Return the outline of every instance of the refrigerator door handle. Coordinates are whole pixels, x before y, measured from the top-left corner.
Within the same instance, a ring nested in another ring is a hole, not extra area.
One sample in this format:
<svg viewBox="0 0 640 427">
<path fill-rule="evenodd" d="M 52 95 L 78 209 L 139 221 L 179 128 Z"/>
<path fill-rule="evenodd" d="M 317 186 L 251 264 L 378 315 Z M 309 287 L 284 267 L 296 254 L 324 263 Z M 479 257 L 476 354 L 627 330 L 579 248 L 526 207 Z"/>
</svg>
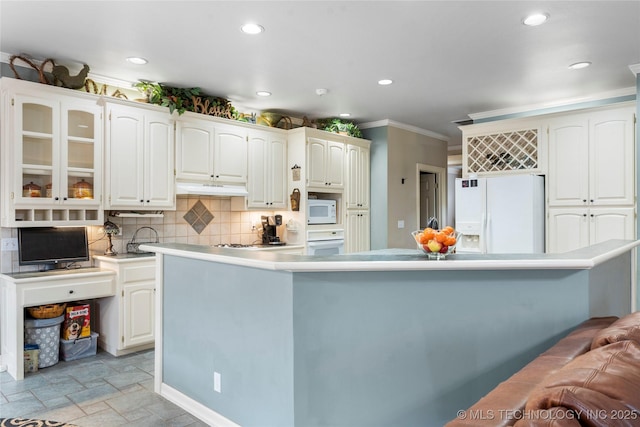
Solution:
<svg viewBox="0 0 640 427">
<path fill-rule="evenodd" d="M 487 215 L 486 210 L 482 215 L 481 225 L 480 230 L 480 252 L 483 253 L 487 253 L 487 234 L 488 236 L 487 229 Z"/>
<path fill-rule="evenodd" d="M 484 243 L 484 253 L 490 253 L 491 243 L 489 240 L 489 236 L 491 235 L 491 226 L 492 226 L 490 213 L 487 213 L 486 216 L 485 228 L 484 232 L 485 236 Z"/>
</svg>

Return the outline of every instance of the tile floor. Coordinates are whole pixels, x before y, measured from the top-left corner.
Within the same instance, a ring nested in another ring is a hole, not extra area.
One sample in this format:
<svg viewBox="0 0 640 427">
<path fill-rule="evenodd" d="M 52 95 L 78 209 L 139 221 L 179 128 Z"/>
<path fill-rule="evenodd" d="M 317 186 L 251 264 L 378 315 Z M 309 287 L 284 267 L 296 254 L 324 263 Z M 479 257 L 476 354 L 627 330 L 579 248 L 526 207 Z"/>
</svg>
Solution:
<svg viewBox="0 0 640 427">
<path fill-rule="evenodd" d="M 175 426 L 206 427 L 206 424 L 153 392 L 154 351 L 150 350 L 116 358 L 108 353 L 98 350 L 98 355 L 69 362 L 61 361 L 53 366 L 41 369 L 36 373 L 26 374 L 24 381 L 16 381 L 6 372 L 0 373 L 0 417 L 15 417 L 45 419 L 72 423 L 81 427 L 143 426 Z"/>
</svg>

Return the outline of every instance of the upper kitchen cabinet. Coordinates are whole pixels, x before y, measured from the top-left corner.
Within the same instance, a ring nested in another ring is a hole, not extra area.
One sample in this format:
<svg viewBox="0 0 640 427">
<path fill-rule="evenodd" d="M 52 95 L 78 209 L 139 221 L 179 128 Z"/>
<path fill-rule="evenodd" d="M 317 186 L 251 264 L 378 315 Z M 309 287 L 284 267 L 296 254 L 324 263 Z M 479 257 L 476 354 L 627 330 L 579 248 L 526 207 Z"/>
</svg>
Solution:
<svg viewBox="0 0 640 427">
<path fill-rule="evenodd" d="M 212 119 L 200 119 L 190 116 L 186 113 L 177 121 L 176 132 L 176 176 L 178 180 L 191 182 L 243 184 L 247 183 L 247 128 L 240 126 L 222 124 Z"/>
<path fill-rule="evenodd" d="M 323 139 L 312 137 L 307 138 L 307 147 L 306 151 L 307 159 L 307 185 L 308 189 L 314 189 L 323 191 L 342 190 L 344 186 L 345 179 L 344 175 L 345 147 L 344 142 L 329 138 Z"/>
<path fill-rule="evenodd" d="M 549 124 L 549 174 L 548 178 L 549 206 L 584 206 L 633 205 L 635 190 L 634 167 L 635 163 L 634 138 L 634 106 L 626 106 L 554 118 Z"/>
<path fill-rule="evenodd" d="M 469 175 L 488 176 L 528 173 L 545 174 L 545 140 L 540 120 L 510 120 L 484 123 L 464 126 L 460 128 L 463 133 L 463 176 L 468 177 Z"/>
<path fill-rule="evenodd" d="M 170 210 L 175 209 L 174 150 L 174 125 L 167 109 L 158 107 L 135 106 L 117 102 L 106 101 L 107 122 L 106 177 L 106 207 L 110 209 L 166 209 Z"/>
<path fill-rule="evenodd" d="M 369 209 L 370 187 L 370 153 L 369 142 L 365 141 L 367 145 L 361 145 L 348 144 L 346 147 L 347 186 L 346 197 L 346 209 Z"/>
<path fill-rule="evenodd" d="M 249 168 L 248 183 L 248 195 L 246 199 L 248 208 L 275 209 L 286 209 L 288 204 L 287 181 L 287 142 L 286 135 L 279 131 L 252 131 L 249 136 L 248 149 L 248 164 Z"/>
<path fill-rule="evenodd" d="M 2 78 L 3 129 L 2 158 L 4 173 L 2 192 L 3 204 L 2 226 L 12 227 L 67 225 L 94 225 L 103 223 L 102 194 L 102 154 L 103 144 L 102 107 L 97 104 L 97 97 L 75 91 L 25 81 Z"/>
</svg>

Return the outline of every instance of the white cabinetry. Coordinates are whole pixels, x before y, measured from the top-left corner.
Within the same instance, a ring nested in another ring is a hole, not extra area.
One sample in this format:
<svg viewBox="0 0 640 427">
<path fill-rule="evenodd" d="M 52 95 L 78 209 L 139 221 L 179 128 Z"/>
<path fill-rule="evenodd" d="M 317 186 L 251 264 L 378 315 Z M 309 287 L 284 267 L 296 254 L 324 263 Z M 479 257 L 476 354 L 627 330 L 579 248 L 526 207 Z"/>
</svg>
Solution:
<svg viewBox="0 0 640 427">
<path fill-rule="evenodd" d="M 600 110 L 558 117 L 549 121 L 549 145 L 548 202 L 547 252 L 563 252 L 611 239 L 635 239 L 635 169 L 634 130 L 634 107 L 608 108 Z"/>
<path fill-rule="evenodd" d="M 347 180 L 346 203 L 347 209 L 369 209 L 370 190 L 369 188 L 370 180 L 370 148 L 351 144 L 348 144 L 346 149 L 347 151 Z"/>
<path fill-rule="evenodd" d="M 612 239 L 633 239 L 635 225 L 634 207 L 628 207 L 624 208 L 606 207 L 581 208 L 561 207 L 559 208 L 549 208 L 548 212 L 549 216 L 548 229 L 549 241 L 548 252 L 553 253 L 566 252 Z"/>
<path fill-rule="evenodd" d="M 102 107 L 97 104 L 97 97 L 72 91 L 24 81 L 2 78 L 3 132 L 2 154 L 3 180 L 3 205 L 2 226 L 11 227 L 64 225 L 94 225 L 103 223 L 102 194 L 102 150 L 103 144 Z"/>
<path fill-rule="evenodd" d="M 249 170 L 248 179 L 248 187 L 247 208 L 286 209 L 288 204 L 287 181 L 287 167 L 286 163 L 287 153 L 287 145 L 286 136 L 280 133 L 266 131 L 262 132 L 255 131 L 249 134 L 248 163 Z"/>
<path fill-rule="evenodd" d="M 369 210 L 355 210 L 347 210 L 346 219 L 345 253 L 361 252 L 370 250 L 370 217 Z"/>
<path fill-rule="evenodd" d="M 518 173 L 544 173 L 545 157 L 545 147 L 541 124 L 538 120 L 512 120 L 507 122 L 492 122 L 470 125 L 461 127 L 463 134 L 463 177 L 473 174 L 481 176 L 504 175 Z"/>
<path fill-rule="evenodd" d="M 247 131 L 245 127 L 222 124 L 211 120 L 190 117 L 182 117 L 177 121 L 176 134 L 176 178 L 181 181 L 194 182 L 247 183 Z"/>
<path fill-rule="evenodd" d="M 340 190 L 344 188 L 344 174 L 345 146 L 343 142 L 329 139 L 321 139 L 313 137 L 309 137 L 307 141 L 307 185 L 309 189 L 317 188 L 325 191 L 330 190 Z"/>
<path fill-rule="evenodd" d="M 24 344 L 24 308 L 34 306 L 104 297 L 108 300 L 115 294 L 114 273 L 110 271 L 104 271 L 94 268 L 72 270 L 8 274 L 0 275 L 0 313 L 2 317 L 0 335 L 3 361 L 7 366 L 9 374 L 16 380 L 21 380 L 24 376 L 23 352 Z"/>
<path fill-rule="evenodd" d="M 111 209 L 175 209 L 174 156 L 174 129 L 171 117 L 166 109 L 132 106 L 106 102 L 108 123 L 107 130 L 106 169 L 107 176 L 106 183 L 107 207 Z"/>
<path fill-rule="evenodd" d="M 346 218 L 346 224 L 345 253 L 368 251 L 370 247 L 370 215 L 369 210 L 370 190 L 370 150 L 368 141 L 363 141 L 362 145 L 353 143 L 346 146 L 346 192 L 345 196 Z"/>
<path fill-rule="evenodd" d="M 634 109 L 630 107 L 558 118 L 549 122 L 549 206 L 576 206 L 629 205 L 634 203 Z"/>
<path fill-rule="evenodd" d="M 103 349 L 116 356 L 153 347 L 155 342 L 155 256 L 128 258 L 126 255 L 122 257 L 114 257 L 100 256 L 96 257 L 96 263 L 102 270 L 113 270 L 116 274 L 116 294 L 113 298 L 98 300 L 101 330 L 99 341 Z"/>
</svg>

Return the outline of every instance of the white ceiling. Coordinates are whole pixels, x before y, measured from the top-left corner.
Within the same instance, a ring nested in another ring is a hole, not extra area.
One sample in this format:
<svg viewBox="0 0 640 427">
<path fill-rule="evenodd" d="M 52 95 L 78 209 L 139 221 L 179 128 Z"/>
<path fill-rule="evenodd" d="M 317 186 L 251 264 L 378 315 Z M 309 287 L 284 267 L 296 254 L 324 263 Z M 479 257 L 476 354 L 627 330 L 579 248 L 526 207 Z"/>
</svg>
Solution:
<svg viewBox="0 0 640 427">
<path fill-rule="evenodd" d="M 450 146 L 460 144 L 460 133 L 453 121 L 467 119 L 469 114 L 506 109 L 518 110 L 562 101 L 597 97 L 607 93 L 635 93 L 636 78 L 628 66 L 640 63 L 640 1 L 214 1 L 0 1 L 0 52 L 7 54 L 27 54 L 36 59 L 52 58 L 61 65 L 89 64 L 94 79 L 103 76 L 133 82 L 144 79 L 181 87 L 200 87 L 205 94 L 226 97 L 241 110 L 279 110 L 296 117 L 321 118 L 349 112 L 356 123 L 387 119 L 448 137 Z M 520 20 L 533 11 L 547 12 L 552 18 L 540 27 L 525 27 Z M 267 31 L 256 37 L 241 33 L 239 27 L 248 20 L 261 24 Z M 128 65 L 124 58 L 139 55 L 150 60 L 145 66 Z M 591 61 L 594 65 L 582 70 L 568 70 L 568 65 L 580 61 Z M 394 84 L 382 87 L 376 84 L 380 78 L 393 78 Z M 274 94 L 267 98 L 256 97 L 256 90 L 268 90 Z M 329 89 L 325 96 L 316 95 L 317 87 Z"/>
</svg>

